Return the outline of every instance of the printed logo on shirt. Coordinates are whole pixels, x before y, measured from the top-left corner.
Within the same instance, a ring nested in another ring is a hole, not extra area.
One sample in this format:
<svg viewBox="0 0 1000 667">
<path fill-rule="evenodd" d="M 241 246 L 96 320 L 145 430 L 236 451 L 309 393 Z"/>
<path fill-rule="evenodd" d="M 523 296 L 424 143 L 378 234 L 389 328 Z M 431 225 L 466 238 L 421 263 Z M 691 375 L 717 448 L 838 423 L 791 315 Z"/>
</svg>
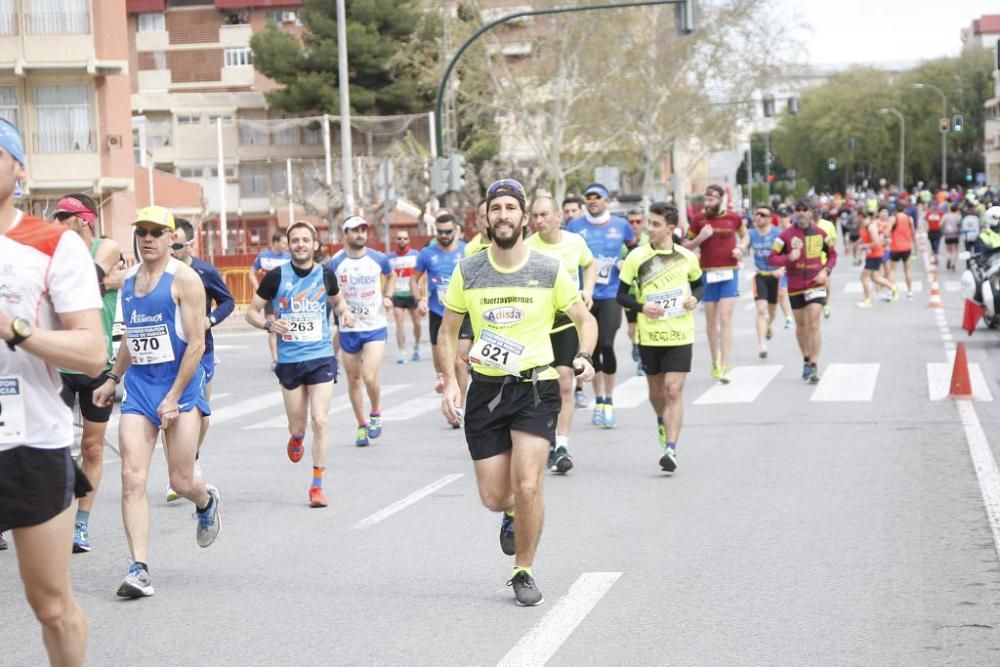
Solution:
<svg viewBox="0 0 1000 667">
<path fill-rule="evenodd" d="M 487 322 L 496 325 L 514 324 L 524 319 L 525 313 L 521 309 L 513 307 L 499 307 L 486 311 L 483 315 L 483 319 Z"/>
<path fill-rule="evenodd" d="M 143 314 L 133 311 L 130 320 L 130 324 L 138 324 L 161 323 L 163 322 L 163 313 L 158 313 L 155 315 L 149 315 Z"/>
<path fill-rule="evenodd" d="M 13 289 L 4 283 L 3 285 L 0 285 L 0 298 L 12 305 L 17 305 L 21 303 L 21 295 Z"/>
</svg>

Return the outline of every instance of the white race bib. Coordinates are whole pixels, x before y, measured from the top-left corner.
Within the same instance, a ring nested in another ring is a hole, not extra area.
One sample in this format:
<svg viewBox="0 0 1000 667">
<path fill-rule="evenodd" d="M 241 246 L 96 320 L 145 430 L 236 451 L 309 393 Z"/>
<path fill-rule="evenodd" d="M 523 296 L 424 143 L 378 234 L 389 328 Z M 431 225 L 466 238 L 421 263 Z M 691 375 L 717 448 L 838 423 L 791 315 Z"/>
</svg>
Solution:
<svg viewBox="0 0 1000 667">
<path fill-rule="evenodd" d="M 470 361 L 477 364 L 502 370 L 511 375 L 519 376 L 521 359 L 525 346 L 489 330 L 482 330 L 479 337 L 472 348 L 469 355 Z"/>
<path fill-rule="evenodd" d="M 686 298 L 685 290 L 682 287 L 664 292 L 655 293 L 646 295 L 646 303 L 656 303 L 664 309 L 663 318 L 672 318 L 677 317 L 688 311 L 684 307 L 684 302 Z"/>
<path fill-rule="evenodd" d="M 827 296 L 827 291 L 825 287 L 819 287 L 815 288 L 809 289 L 804 292 L 804 300 L 807 302 L 814 300 L 825 299 Z"/>
<path fill-rule="evenodd" d="M 617 263 L 617 259 L 613 257 L 596 257 L 598 269 L 596 283 L 599 284 L 606 285 L 610 283 L 611 274 L 612 270 Z"/>
<path fill-rule="evenodd" d="M 283 313 L 281 319 L 287 323 L 290 329 L 289 333 L 283 336 L 283 340 L 290 342 L 318 342 L 322 340 L 322 312 L 296 312 L 294 313 Z"/>
<path fill-rule="evenodd" d="M 26 437 L 26 421 L 23 391 L 24 386 L 23 379 L 17 375 L 0 376 L 0 444 L 5 445 L 23 444 Z"/>
<path fill-rule="evenodd" d="M 163 324 L 145 326 L 127 327 L 128 346 L 132 364 L 143 365 L 171 362 L 175 360 L 172 344 L 167 325 Z"/>
<path fill-rule="evenodd" d="M 730 280 L 734 277 L 734 273 L 733 269 L 717 269 L 713 270 L 706 271 L 706 284 L 712 284 Z"/>
<path fill-rule="evenodd" d="M 445 297 L 447 293 L 449 282 L 450 281 L 442 278 L 442 282 L 438 283 L 436 287 L 436 291 L 438 303 L 443 306 L 445 301 Z"/>
</svg>

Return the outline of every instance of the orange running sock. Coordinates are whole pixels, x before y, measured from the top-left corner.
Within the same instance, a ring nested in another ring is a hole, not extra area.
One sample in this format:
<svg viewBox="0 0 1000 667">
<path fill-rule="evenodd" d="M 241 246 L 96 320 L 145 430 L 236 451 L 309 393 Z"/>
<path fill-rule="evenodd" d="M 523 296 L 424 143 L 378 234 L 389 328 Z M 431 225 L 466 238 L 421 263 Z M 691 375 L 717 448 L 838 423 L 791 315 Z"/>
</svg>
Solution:
<svg viewBox="0 0 1000 667">
<path fill-rule="evenodd" d="M 323 476 L 325 471 L 325 467 L 318 467 L 314 466 L 312 470 L 313 470 L 313 475 L 312 486 L 318 488 L 322 488 L 323 484 Z"/>
</svg>

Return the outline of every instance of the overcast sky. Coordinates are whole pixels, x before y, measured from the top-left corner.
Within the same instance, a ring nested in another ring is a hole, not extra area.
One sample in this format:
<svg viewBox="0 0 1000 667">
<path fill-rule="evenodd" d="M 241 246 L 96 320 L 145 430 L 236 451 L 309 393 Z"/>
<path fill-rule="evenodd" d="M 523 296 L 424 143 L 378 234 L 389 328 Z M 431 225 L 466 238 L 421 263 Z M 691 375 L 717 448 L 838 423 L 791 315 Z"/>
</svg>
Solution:
<svg viewBox="0 0 1000 667">
<path fill-rule="evenodd" d="M 961 29 L 971 26 L 972 20 L 986 14 L 1000 14 L 1000 0 L 809 0 L 802 2 L 783 0 L 785 6 L 794 7 L 803 21 L 811 26 L 811 32 L 803 32 L 803 39 L 810 51 L 810 63 L 826 64 L 905 61 L 957 55 L 961 49 Z"/>
</svg>

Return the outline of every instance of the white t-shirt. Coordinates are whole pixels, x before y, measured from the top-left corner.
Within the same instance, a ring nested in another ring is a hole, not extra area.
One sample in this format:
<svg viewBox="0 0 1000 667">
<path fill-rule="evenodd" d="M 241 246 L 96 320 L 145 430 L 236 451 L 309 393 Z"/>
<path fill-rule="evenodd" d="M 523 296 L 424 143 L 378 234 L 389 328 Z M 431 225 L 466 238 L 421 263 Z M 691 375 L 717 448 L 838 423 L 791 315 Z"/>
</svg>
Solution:
<svg viewBox="0 0 1000 667">
<path fill-rule="evenodd" d="M 36 218 L 23 216 L 19 211 L 15 222 L 5 235 L 0 236 L 0 308 L 7 316 L 28 319 L 36 328 L 61 329 L 58 314 L 92 309 L 100 312 L 102 305 L 95 266 L 86 246 L 79 236 L 58 225 Z M 73 438 L 72 413 L 60 397 L 61 380 L 57 368 L 21 349 L 10 350 L 4 342 L 0 344 L 0 452 L 24 445 L 41 449 L 57 449 L 71 446 Z M 17 429 L 20 419 L 24 429 Z"/>
<path fill-rule="evenodd" d="M 382 278 L 392 275 L 392 268 L 385 254 L 366 247 L 364 254 L 358 258 L 351 258 L 343 250 L 337 253 L 329 264 L 329 268 L 336 274 L 340 292 L 357 319 L 356 327 L 346 327 L 341 320 L 341 330 L 351 332 L 372 331 L 388 327 L 383 299 Z"/>
</svg>

